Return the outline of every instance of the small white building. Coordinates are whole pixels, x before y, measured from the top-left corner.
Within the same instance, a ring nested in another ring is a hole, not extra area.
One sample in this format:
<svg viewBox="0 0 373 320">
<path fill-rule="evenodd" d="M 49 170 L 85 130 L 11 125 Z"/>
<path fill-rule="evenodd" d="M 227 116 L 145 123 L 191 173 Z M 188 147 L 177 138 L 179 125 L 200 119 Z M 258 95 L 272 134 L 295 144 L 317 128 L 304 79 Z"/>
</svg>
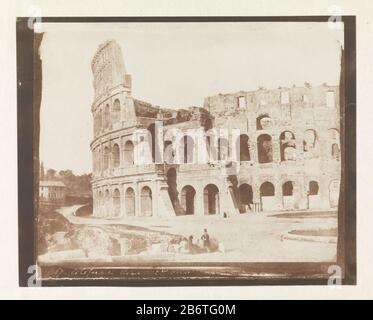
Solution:
<svg viewBox="0 0 373 320">
<path fill-rule="evenodd" d="M 39 199 L 41 204 L 58 205 L 62 204 L 65 202 L 66 194 L 66 186 L 63 182 L 59 181 L 55 181 L 43 180 L 39 182 Z"/>
</svg>

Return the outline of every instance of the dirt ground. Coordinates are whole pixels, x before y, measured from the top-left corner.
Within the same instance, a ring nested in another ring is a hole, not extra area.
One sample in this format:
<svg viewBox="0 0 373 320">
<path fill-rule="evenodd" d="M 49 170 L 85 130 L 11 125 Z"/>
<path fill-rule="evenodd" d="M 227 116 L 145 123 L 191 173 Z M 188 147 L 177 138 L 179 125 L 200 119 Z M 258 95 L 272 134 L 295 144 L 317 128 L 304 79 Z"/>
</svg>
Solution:
<svg viewBox="0 0 373 320">
<path fill-rule="evenodd" d="M 333 230 L 337 228 L 337 214 L 333 212 L 317 212 L 268 213 L 249 213 L 227 218 L 211 216 L 207 217 L 189 216 L 181 216 L 173 218 L 154 218 L 100 219 L 89 217 L 77 217 L 73 215 L 78 206 L 63 208 L 59 210 L 72 224 L 99 225 L 105 229 L 105 225 L 116 225 L 120 228 L 143 228 L 143 230 L 156 231 L 185 236 L 193 235 L 195 240 L 200 238 L 205 227 L 208 231 L 211 237 L 216 238 L 222 246 L 224 252 L 190 255 L 184 255 L 174 254 L 168 255 L 167 259 L 174 261 L 205 261 L 266 262 L 330 262 L 335 261 L 337 247 L 336 242 L 337 236 L 324 236 L 323 230 Z M 305 236 L 301 234 L 310 234 L 313 236 Z"/>
</svg>

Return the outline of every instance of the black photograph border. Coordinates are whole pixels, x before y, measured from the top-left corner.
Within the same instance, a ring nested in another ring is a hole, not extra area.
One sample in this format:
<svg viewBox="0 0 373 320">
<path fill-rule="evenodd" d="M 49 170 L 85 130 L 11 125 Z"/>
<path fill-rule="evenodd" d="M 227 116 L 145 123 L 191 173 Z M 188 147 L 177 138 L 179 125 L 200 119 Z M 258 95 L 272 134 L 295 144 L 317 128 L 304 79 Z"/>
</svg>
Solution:
<svg viewBox="0 0 373 320">
<path fill-rule="evenodd" d="M 41 98 L 42 79 L 41 62 L 38 49 L 42 36 L 36 37 L 32 27 L 35 22 L 73 23 L 158 22 L 311 22 L 330 22 L 331 16 L 268 16 L 246 17 L 242 16 L 216 17 L 184 17 L 19 17 L 16 22 L 17 68 L 17 108 L 18 158 L 18 230 L 19 286 L 26 287 L 32 274 L 30 267 L 36 265 L 36 235 L 38 187 L 39 113 Z M 41 286 L 221 286 L 264 285 L 326 285 L 329 276 L 328 269 L 331 263 L 181 263 L 161 265 L 144 264 L 139 267 L 134 265 L 117 269 L 111 268 L 112 272 L 98 275 L 109 266 L 98 265 L 93 268 L 82 267 L 75 278 L 58 278 L 41 280 Z M 342 268 L 342 285 L 356 285 L 356 16 L 342 16 L 338 18 L 344 23 L 344 47 L 341 64 L 341 72 L 340 89 L 342 172 L 338 214 L 337 264 Z M 56 274 L 63 275 L 66 270 L 70 271 L 68 265 L 61 267 L 55 267 Z M 259 273 L 270 274 L 270 276 L 254 276 Z M 200 266 L 198 270 L 190 267 Z M 93 274 L 98 278 L 91 278 Z"/>
</svg>

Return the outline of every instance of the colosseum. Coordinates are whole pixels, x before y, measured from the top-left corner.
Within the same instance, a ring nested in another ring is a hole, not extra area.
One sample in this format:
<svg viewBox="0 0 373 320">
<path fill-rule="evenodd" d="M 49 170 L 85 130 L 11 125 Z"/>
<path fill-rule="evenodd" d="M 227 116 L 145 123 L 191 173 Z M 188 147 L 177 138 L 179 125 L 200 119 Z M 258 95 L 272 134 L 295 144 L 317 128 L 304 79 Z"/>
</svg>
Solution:
<svg viewBox="0 0 373 320">
<path fill-rule="evenodd" d="M 336 209 L 338 204 L 341 168 L 339 87 L 325 84 L 315 87 L 307 83 L 302 87 L 279 87 L 273 90 L 261 88 L 255 91 L 242 91 L 217 95 L 205 98 L 202 107 L 164 108 L 133 98 L 131 92 L 131 77 L 126 71 L 121 49 L 115 41 L 107 41 L 98 47 L 91 64 L 94 81 L 95 98 L 91 108 L 94 121 L 94 136 L 91 146 L 93 162 L 92 184 L 93 194 L 93 216 L 120 219 L 130 219 L 134 217 L 175 217 L 185 215 L 207 216 L 212 215 L 226 217 L 251 212 L 257 214 L 270 211 L 325 210 Z"/>
</svg>

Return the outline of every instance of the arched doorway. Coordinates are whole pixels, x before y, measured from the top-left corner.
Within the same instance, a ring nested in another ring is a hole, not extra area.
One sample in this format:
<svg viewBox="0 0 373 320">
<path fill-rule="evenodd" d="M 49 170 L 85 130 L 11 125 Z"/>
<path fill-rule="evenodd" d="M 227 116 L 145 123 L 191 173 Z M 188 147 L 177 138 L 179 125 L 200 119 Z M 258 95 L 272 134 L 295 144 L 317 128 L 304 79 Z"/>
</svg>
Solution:
<svg viewBox="0 0 373 320">
<path fill-rule="evenodd" d="M 257 130 L 263 130 L 271 128 L 272 124 L 271 118 L 270 118 L 268 114 L 263 114 L 256 118 L 256 126 Z"/>
<path fill-rule="evenodd" d="M 125 205 L 126 215 L 129 216 L 135 216 L 135 194 L 134 190 L 130 187 L 128 188 L 127 189 L 125 195 Z"/>
<path fill-rule="evenodd" d="M 238 189 L 239 197 L 239 209 L 240 213 L 244 213 L 252 210 L 253 198 L 253 190 L 251 185 L 245 183 L 241 185 L 240 185 Z"/>
<path fill-rule="evenodd" d="M 212 184 L 208 184 L 204 189 L 204 211 L 205 215 L 210 215 L 219 214 L 219 190 L 216 185 Z"/>
<path fill-rule="evenodd" d="M 115 99 L 113 106 L 113 123 L 116 123 L 120 121 L 120 103 L 119 99 Z"/>
<path fill-rule="evenodd" d="M 194 159 L 194 142 L 193 138 L 187 135 L 186 135 L 182 137 L 180 141 L 180 163 L 193 163 Z"/>
<path fill-rule="evenodd" d="M 132 142 L 133 141 L 128 140 L 125 144 L 124 149 L 124 163 L 128 165 L 130 165 L 134 164 L 134 146 Z"/>
<path fill-rule="evenodd" d="M 118 144 L 116 142 L 113 146 L 113 166 L 114 168 L 118 168 L 120 165 L 120 149 Z"/>
<path fill-rule="evenodd" d="M 111 205 L 110 193 L 109 190 L 106 190 L 105 193 L 105 199 L 104 210 L 104 214 L 107 218 L 110 215 Z"/>
<path fill-rule="evenodd" d="M 110 108 L 109 104 L 106 104 L 104 114 L 105 126 L 103 127 L 108 128 L 109 128 L 111 120 L 110 119 Z"/>
<path fill-rule="evenodd" d="M 282 188 L 283 204 L 283 208 L 286 209 L 293 209 L 294 205 L 294 198 L 293 194 L 294 184 L 292 181 L 288 181 L 284 183 L 283 182 Z"/>
<path fill-rule="evenodd" d="M 229 144 L 227 139 L 225 138 L 219 138 L 218 141 L 218 160 L 220 160 L 227 161 L 229 156 Z"/>
<path fill-rule="evenodd" d="M 181 205 L 184 211 L 184 214 L 187 215 L 192 215 L 194 214 L 195 202 L 195 194 L 196 194 L 195 190 L 192 186 L 188 185 L 184 187 L 183 188 L 181 192 Z"/>
<path fill-rule="evenodd" d="M 319 185 L 317 181 L 310 181 L 308 185 L 308 208 L 311 209 L 315 209 L 320 208 L 321 205 L 320 204 L 319 189 Z"/>
<path fill-rule="evenodd" d="M 119 189 L 115 189 L 113 194 L 113 198 L 114 212 L 115 217 L 119 217 L 121 213 L 121 198 Z"/>
<path fill-rule="evenodd" d="M 103 165 L 103 169 L 106 170 L 109 168 L 109 157 L 110 151 L 109 147 L 106 146 L 104 149 L 104 154 Z"/>
<path fill-rule="evenodd" d="M 142 188 L 141 193 L 141 216 L 152 216 L 153 212 L 152 199 L 152 192 L 150 188 L 146 186 Z"/>
<path fill-rule="evenodd" d="M 241 134 L 237 140 L 236 146 L 237 150 L 236 149 L 237 155 L 237 159 L 240 161 L 250 161 L 250 154 L 249 143 L 250 143 L 248 135 L 244 134 Z"/>
<path fill-rule="evenodd" d="M 280 138 L 280 149 L 281 161 L 296 160 L 296 145 L 295 138 L 294 134 L 290 131 L 285 131 L 281 133 Z"/>
<path fill-rule="evenodd" d="M 263 134 L 259 136 L 258 135 L 257 141 L 258 153 L 258 157 L 259 163 L 268 163 L 273 161 L 272 140 L 271 136 L 267 134 Z"/>
<path fill-rule="evenodd" d="M 269 182 L 264 182 L 260 187 L 260 194 L 261 206 L 263 211 L 270 211 L 276 209 L 275 200 L 275 189 L 273 184 Z"/>
</svg>

